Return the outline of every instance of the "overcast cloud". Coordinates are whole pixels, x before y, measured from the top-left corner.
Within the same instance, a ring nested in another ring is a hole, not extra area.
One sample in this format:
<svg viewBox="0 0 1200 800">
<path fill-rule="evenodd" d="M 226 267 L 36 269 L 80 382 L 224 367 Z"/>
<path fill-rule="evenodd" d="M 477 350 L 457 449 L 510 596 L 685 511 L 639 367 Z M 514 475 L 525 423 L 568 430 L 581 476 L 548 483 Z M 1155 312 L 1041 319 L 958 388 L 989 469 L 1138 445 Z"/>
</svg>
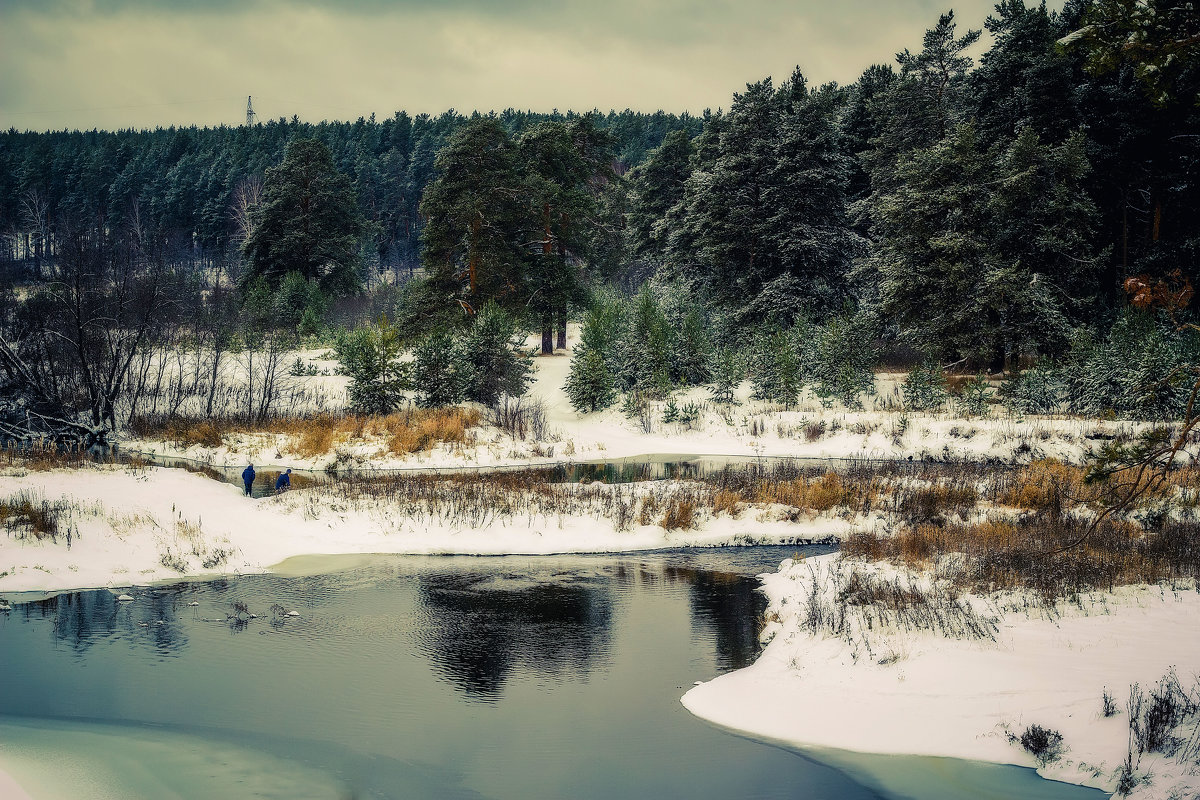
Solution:
<svg viewBox="0 0 1200 800">
<path fill-rule="evenodd" d="M 520 108 L 540 111 L 600 108 L 702 112 L 706 108 L 727 107 L 732 93 L 765 76 L 786 77 L 798 64 L 812 82 L 853 81 L 868 64 L 891 60 L 898 50 L 919 48 L 922 34 L 948 6 L 934 0 L 559 0 L 300 0 L 294 3 L 277 0 L 0 0 L 0 126 L 6 129 L 121 128 L 177 124 L 237 124 L 244 119 L 245 97 L 252 94 L 260 118 L 349 119 L 405 109 L 412 113 Z M 995 0 L 966 0 L 954 6 L 961 29 L 981 27 Z"/>
</svg>

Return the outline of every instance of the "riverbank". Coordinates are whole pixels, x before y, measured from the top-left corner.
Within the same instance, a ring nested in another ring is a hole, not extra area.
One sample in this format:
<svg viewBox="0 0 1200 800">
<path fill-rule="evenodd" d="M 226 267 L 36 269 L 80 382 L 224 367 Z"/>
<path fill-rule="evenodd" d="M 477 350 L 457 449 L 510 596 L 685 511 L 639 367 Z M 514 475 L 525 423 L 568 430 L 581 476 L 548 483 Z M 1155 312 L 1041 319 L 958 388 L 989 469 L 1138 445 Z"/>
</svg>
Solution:
<svg viewBox="0 0 1200 800">
<path fill-rule="evenodd" d="M 741 457 L 854 458 L 1027 462 L 1046 457 L 1079 464 L 1102 442 L 1135 435 L 1146 424 L 1059 416 L 1014 415 L 996 405 L 984 417 L 957 414 L 951 409 L 935 413 L 904 410 L 901 389 L 903 373 L 879 373 L 873 397 L 864 397 L 864 410 L 829 407 L 818 398 L 807 394 L 792 408 L 753 399 L 749 381 L 736 388 L 733 404 L 714 403 L 705 386 L 676 391 L 670 401 L 655 401 L 637 418 L 626 417 L 618 407 L 584 414 L 573 409 L 564 391 L 573 350 L 569 349 L 532 359 L 533 379 L 519 411 L 508 410 L 507 425 L 497 425 L 494 411 L 472 407 L 464 411 L 478 422 L 452 436 L 427 435 L 416 426 L 410 436 L 379 425 L 334 425 L 290 432 L 249 427 L 222 432 L 211 427 L 185 435 L 120 433 L 121 447 L 168 457 L 183 457 L 216 465 L 274 464 L 319 471 L 330 467 L 342 470 L 513 466 L 555 460 L 610 460 L 650 453 L 698 453 Z M 322 373 L 289 378 L 299 391 L 325 398 L 318 408 L 296 407 L 312 416 L 323 413 L 334 419 L 345 412 L 346 378 Z M 313 371 L 334 372 L 338 365 L 315 350 L 297 354 Z M 210 415 L 186 404 L 181 413 L 203 425 Z M 568 342 L 578 341 L 574 328 Z"/>
<path fill-rule="evenodd" d="M 1150 800 L 1192 797 L 1200 790 L 1196 675 L 1200 670 L 1200 640 L 1194 635 L 1200 615 L 1200 594 L 1193 580 L 1155 586 L 1126 586 L 1046 604 L 1019 593 L 956 596 L 921 612 L 914 601 L 870 606 L 860 590 L 874 579 L 912 598 L 934 588 L 926 579 L 878 562 L 853 562 L 832 554 L 804 561 L 784 561 L 779 572 L 761 576 L 769 602 L 765 635 L 771 641 L 755 665 L 694 687 L 682 702 L 695 715 L 745 735 L 799 748 L 832 748 L 865 753 L 940 756 L 1036 767 L 1042 776 Z M 1139 753 L 1137 729 L 1145 737 L 1148 715 L 1162 714 L 1170 696 L 1175 713 L 1156 746 Z M 1140 703 L 1130 706 L 1131 691 Z"/>
<path fill-rule="evenodd" d="M 28 500 L 25 516 L 38 518 L 0 534 L 0 591 L 59 590 L 89 587 L 121 587 L 183 577 L 262 572 L 287 558 L 302 555 L 375 553 L 488 555 L 613 552 L 737 544 L 791 544 L 836 540 L 856 527 L 853 518 L 790 513 L 767 505 L 720 516 L 692 507 L 687 487 L 673 480 L 615 485 L 599 484 L 509 485 L 506 480 L 446 482 L 414 478 L 411 484 L 372 483 L 316 486 L 268 498 L 245 498 L 237 487 L 178 469 L 150 467 L 89 466 L 33 472 L 14 467 L 0 472 L 0 498 Z"/>
</svg>

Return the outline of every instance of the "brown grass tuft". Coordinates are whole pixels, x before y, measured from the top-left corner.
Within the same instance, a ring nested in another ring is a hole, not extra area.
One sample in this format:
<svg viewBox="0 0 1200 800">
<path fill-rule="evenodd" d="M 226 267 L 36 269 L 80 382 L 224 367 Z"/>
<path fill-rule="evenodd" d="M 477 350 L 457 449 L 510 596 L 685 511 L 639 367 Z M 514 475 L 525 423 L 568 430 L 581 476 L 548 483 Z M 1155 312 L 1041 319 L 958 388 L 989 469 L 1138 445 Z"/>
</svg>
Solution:
<svg viewBox="0 0 1200 800">
<path fill-rule="evenodd" d="M 668 501 L 666 510 L 659 524 L 665 530 L 689 529 L 694 527 L 695 500 L 690 498 L 674 498 Z"/>
<path fill-rule="evenodd" d="M 480 425 L 481 415 L 477 409 L 453 407 L 433 409 L 412 408 L 386 415 L 363 416 L 323 414 L 306 418 L 275 418 L 253 423 L 230 420 L 139 419 L 130 424 L 131 431 L 141 438 L 163 438 L 182 448 L 196 445 L 219 447 L 226 436 L 234 434 L 285 434 L 288 438 L 287 451 L 302 458 L 313 458 L 333 452 L 337 444 L 360 442 L 370 439 L 383 439 L 390 454 L 399 455 L 427 451 L 442 443 L 462 444 L 468 440 L 468 430 Z"/>
</svg>

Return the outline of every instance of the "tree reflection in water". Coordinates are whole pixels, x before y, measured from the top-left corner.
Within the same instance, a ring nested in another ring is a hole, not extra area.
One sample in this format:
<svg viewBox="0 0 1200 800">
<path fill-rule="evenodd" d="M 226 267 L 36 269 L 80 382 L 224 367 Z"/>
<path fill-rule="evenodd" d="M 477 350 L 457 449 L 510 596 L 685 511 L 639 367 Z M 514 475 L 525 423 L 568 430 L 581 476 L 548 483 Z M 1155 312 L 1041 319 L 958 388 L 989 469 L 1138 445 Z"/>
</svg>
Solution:
<svg viewBox="0 0 1200 800">
<path fill-rule="evenodd" d="M 674 572 L 678 578 L 684 578 L 691 586 L 691 600 L 693 620 L 707 627 L 714 636 L 718 667 L 723 671 L 738 670 L 755 662 L 760 650 L 759 637 L 767 604 L 766 597 L 759 591 L 760 583 L 756 578 L 730 573 L 668 567 L 668 572 Z"/>
<path fill-rule="evenodd" d="M 175 587 L 158 587 L 151 591 L 139 593 L 135 602 L 120 602 L 112 592 L 104 590 L 65 593 L 16 606 L 27 620 L 37 619 L 50 620 L 56 644 L 64 644 L 82 656 L 95 642 L 123 638 L 137 646 L 148 648 L 159 657 L 168 658 L 176 656 L 189 642 L 176 617 L 185 584 Z"/>
<path fill-rule="evenodd" d="M 518 665 L 523 671 L 543 677 L 585 679 L 589 671 L 605 659 L 609 644 L 612 604 L 609 593 L 599 584 L 571 578 L 531 584 L 475 573 L 440 573 L 420 577 L 418 594 L 423 611 L 418 623 L 418 639 L 437 672 L 471 698 L 486 701 L 498 700 L 510 672 Z"/>
<path fill-rule="evenodd" d="M 618 565 L 612 574 L 617 580 L 626 583 L 636 581 L 644 586 L 653 586 L 658 583 L 685 584 L 689 589 L 693 629 L 698 625 L 713 636 L 718 668 L 723 672 L 743 668 L 756 660 L 761 649 L 759 638 L 767 605 L 766 597 L 759 591 L 760 583 L 757 578 L 742 573 L 712 570 L 671 564 L 639 563 Z M 703 562 L 703 557 L 697 557 L 696 562 Z"/>
<path fill-rule="evenodd" d="M 573 575 L 523 574 L 520 578 L 477 572 L 444 571 L 419 577 L 418 599 L 421 607 L 417 635 L 423 653 L 430 659 L 436 673 L 474 700 L 493 701 L 500 698 L 509 675 L 516 671 L 559 680 L 583 680 L 606 659 L 611 637 L 614 591 L 635 584 L 645 589 L 682 584 L 688 585 L 693 629 L 712 637 L 719 669 L 726 671 L 750 665 L 760 652 L 759 636 L 766 603 L 755 577 L 731 572 L 715 572 L 649 559 L 608 564 L 594 574 L 587 569 Z"/>
</svg>

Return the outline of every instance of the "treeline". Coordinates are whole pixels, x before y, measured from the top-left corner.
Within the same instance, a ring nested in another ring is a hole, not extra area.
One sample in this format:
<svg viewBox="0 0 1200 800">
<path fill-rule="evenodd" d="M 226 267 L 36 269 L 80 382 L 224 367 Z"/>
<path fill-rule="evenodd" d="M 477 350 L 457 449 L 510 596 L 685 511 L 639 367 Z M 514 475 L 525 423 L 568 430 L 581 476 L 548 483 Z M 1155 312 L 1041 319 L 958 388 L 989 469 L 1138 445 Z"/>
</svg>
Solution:
<svg viewBox="0 0 1200 800">
<path fill-rule="evenodd" d="M 236 269 L 250 211 L 261 196 L 265 171 L 281 163 L 287 143 L 294 139 L 317 139 L 330 150 L 336 169 L 350 181 L 358 207 L 369 224 L 363 242 L 365 262 L 372 267 L 406 271 L 418 265 L 423 221 L 417 207 L 433 174 L 435 156 L 449 137 L 473 118 L 450 111 L 438 116 L 398 113 L 389 119 L 315 123 L 281 119 L 253 126 L 114 131 L 0 132 L 0 264 L 27 266 L 36 273 L 43 263 L 57 258 L 65 235 L 63 227 L 88 225 L 114 231 L 135 224 L 180 262 Z M 672 130 L 699 132 L 702 120 L 686 115 L 626 111 L 594 115 L 596 124 L 613 140 L 614 169 L 621 171 L 640 162 Z M 488 116 L 514 135 L 543 122 L 575 120 L 579 114 L 542 114 L 511 110 Z"/>
<path fill-rule="evenodd" d="M 1056 397 L 1080 410 L 1170 415 L 1185 396 L 1180 379 L 1195 370 L 1196 340 L 1126 311 L 1125 281 L 1135 275 L 1145 287 L 1167 278 L 1181 316 L 1200 277 L 1200 14 L 1167 1 L 1068 0 L 1062 12 L 1002 0 L 984 23 L 994 42 L 975 62 L 968 56 L 982 32 L 960 31 L 952 13 L 941 15 L 918 49 L 868 69 L 850 86 L 811 86 L 799 68 L 779 85 L 767 78 L 734 95 L 729 109 L 695 118 L 658 113 L 441 115 L 307 125 L 294 119 L 250 127 L 103 133 L 0 134 L 0 254 L 29 287 L 0 282 L 0 419 L 29 407 L 88 409 L 92 425 L 115 422 L 112 407 L 141 352 L 184 330 L 276 358 L 300 336 L 328 327 L 330 303 L 370 288 L 380 267 L 423 267 L 418 279 L 359 295 L 359 304 L 389 317 L 377 334 L 339 344 L 365 366 L 359 407 L 386 407 L 409 383 L 426 387 L 425 404 L 468 398 L 490 403 L 525 386 L 526 374 L 508 358 L 519 328 L 541 329 L 543 353 L 566 345 L 566 319 L 587 315 L 569 390 L 581 410 L 606 407 L 623 391 L 628 412 L 682 384 L 711 383 L 719 400 L 747 377 L 760 397 L 791 404 L 803 389 L 852 406 L 861 400 L 879 358 L 925 365 L 917 379 L 951 365 L 994 370 L 1040 358 L 1044 369 L 1012 389 L 1015 407 L 1049 408 Z M 390 367 L 399 349 L 415 348 L 421 378 Z M 1137 394 L 1147 384 L 1166 387 L 1158 400 Z"/>
<path fill-rule="evenodd" d="M 1122 279 L 1134 274 L 1168 275 L 1176 270 L 1196 284 L 1200 246 L 1200 104 L 1200 21 L 1194 11 L 1155 2 L 1149 20 L 1130 16 L 1117 3 L 1070 0 L 1061 13 L 1004 0 L 985 23 L 995 42 L 975 64 L 966 54 L 981 32 L 959 30 L 952 13 L 942 16 L 917 52 L 902 51 L 893 65 L 872 66 L 852 86 L 810 86 L 799 70 L 779 86 L 766 79 L 735 95 L 728 112 L 712 116 L 695 139 L 673 134 L 630 177 L 631 254 L 650 263 L 657 274 L 678 279 L 735 323 L 827 317 L 853 305 L 910 346 L 947 361 L 966 358 L 1000 367 L 1007 356 L 1063 352 L 1075 327 L 1110 319 L 1123 302 Z"/>
</svg>

